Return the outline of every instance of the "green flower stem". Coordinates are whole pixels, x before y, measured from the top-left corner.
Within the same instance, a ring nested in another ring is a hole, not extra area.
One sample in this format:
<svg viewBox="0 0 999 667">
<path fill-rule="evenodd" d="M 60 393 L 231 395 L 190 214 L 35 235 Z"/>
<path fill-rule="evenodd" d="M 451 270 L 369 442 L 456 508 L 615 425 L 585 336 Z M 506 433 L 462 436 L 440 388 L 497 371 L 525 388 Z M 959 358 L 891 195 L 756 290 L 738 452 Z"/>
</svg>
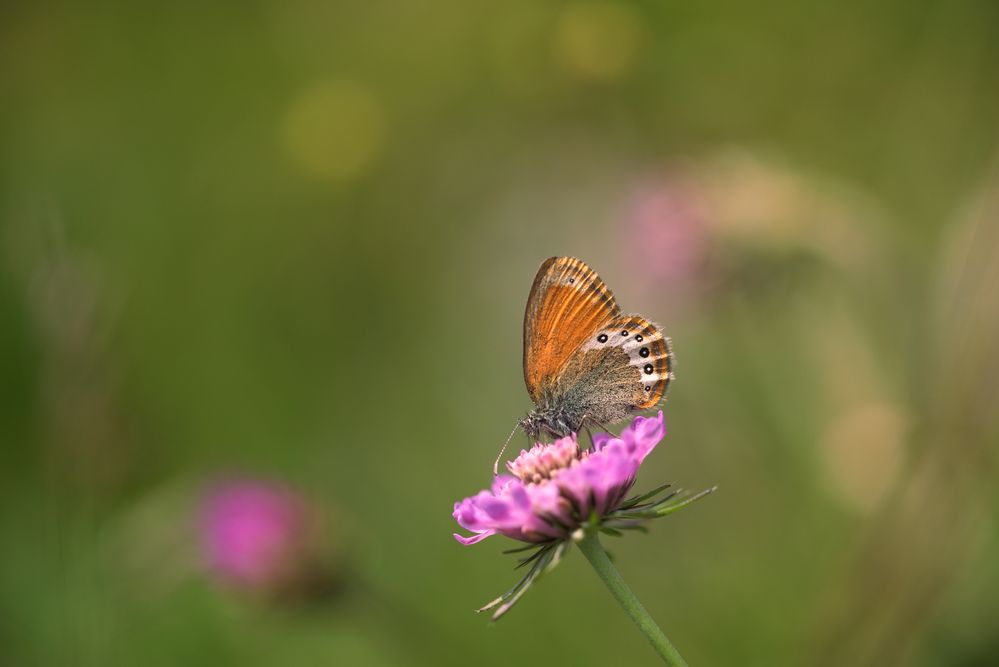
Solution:
<svg viewBox="0 0 999 667">
<path fill-rule="evenodd" d="M 688 667 L 685 661 L 655 622 L 626 583 L 610 560 L 599 540 L 596 531 L 589 531 L 582 540 L 578 542 L 578 546 L 612 594 L 632 620 L 646 636 L 650 643 L 666 664 L 672 667 Z"/>
</svg>

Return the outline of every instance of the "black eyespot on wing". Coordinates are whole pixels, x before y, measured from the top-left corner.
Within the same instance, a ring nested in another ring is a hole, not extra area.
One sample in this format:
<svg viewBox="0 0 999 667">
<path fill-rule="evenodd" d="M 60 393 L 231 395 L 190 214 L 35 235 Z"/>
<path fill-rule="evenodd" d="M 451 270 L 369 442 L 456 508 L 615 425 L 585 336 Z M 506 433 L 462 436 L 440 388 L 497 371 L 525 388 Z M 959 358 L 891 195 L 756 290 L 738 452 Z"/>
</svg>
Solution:
<svg viewBox="0 0 999 667">
<path fill-rule="evenodd" d="M 597 338 L 598 342 L 603 343 L 607 342 L 608 338 L 609 337 L 605 334 L 600 334 Z"/>
<path fill-rule="evenodd" d="M 629 334 L 630 333 L 626 330 L 625 330 L 621 332 L 622 337 L 627 337 Z"/>
<path fill-rule="evenodd" d="M 645 409 L 653 407 L 662 400 L 672 379 L 671 375 L 672 357 L 669 340 L 664 335 L 659 326 L 639 315 L 622 315 L 608 325 L 606 332 L 617 339 L 613 332 L 620 334 L 627 332 L 631 337 L 621 339 L 624 354 L 614 356 L 621 363 L 626 363 L 638 372 L 637 382 L 632 386 L 633 400 L 632 408 Z M 630 345 L 629 340 L 635 340 L 635 346 Z"/>
</svg>

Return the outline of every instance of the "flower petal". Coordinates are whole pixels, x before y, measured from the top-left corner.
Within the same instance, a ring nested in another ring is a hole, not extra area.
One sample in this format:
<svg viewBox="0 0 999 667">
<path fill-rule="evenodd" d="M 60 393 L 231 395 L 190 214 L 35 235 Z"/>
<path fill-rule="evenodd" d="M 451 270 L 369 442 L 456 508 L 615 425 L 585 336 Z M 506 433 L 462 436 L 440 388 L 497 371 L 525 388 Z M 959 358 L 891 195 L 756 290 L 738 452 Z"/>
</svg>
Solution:
<svg viewBox="0 0 999 667">
<path fill-rule="evenodd" d="M 470 537 L 454 536 L 463 544 L 473 544 L 495 533 L 530 543 L 564 539 L 593 513 L 602 516 L 616 509 L 634 482 L 639 467 L 644 459 L 665 435 L 664 419 L 661 411 L 656 418 L 637 417 L 618 437 L 603 433 L 593 436 L 594 449 L 581 453 L 574 435 L 548 444 L 536 443 L 530 450 L 524 451 L 507 468 L 516 475 L 503 474 L 495 477 L 490 488 L 454 504 L 453 516 L 459 525 L 476 534 Z"/>
<path fill-rule="evenodd" d="M 599 450 L 603 448 L 609 440 L 614 439 L 614 435 L 603 432 L 599 432 L 592 435 L 591 439 L 594 450 Z"/>
<path fill-rule="evenodd" d="M 497 532 L 493 530 L 486 530 L 470 537 L 465 537 L 457 533 L 453 533 L 454 538 L 463 545 L 471 545 L 481 541 L 495 534 Z"/>
<path fill-rule="evenodd" d="M 624 441 L 634 453 L 640 464 L 665 435 L 665 425 L 663 412 L 659 411 L 657 417 L 649 418 L 639 416 L 621 433 L 620 440 Z"/>
</svg>

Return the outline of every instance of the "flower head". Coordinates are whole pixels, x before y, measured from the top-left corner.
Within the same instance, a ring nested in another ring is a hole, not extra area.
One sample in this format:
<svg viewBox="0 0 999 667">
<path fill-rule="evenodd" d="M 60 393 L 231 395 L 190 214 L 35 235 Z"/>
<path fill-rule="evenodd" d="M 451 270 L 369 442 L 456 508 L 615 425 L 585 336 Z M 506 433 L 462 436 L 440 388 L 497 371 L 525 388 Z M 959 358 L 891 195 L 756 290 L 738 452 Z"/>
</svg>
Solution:
<svg viewBox="0 0 999 667">
<path fill-rule="evenodd" d="M 711 241 L 708 226 L 708 208 L 703 187 L 684 171 L 673 171 L 658 176 L 641 185 L 633 194 L 620 220 L 622 231 L 622 250 L 627 259 L 627 266 L 641 267 L 635 277 L 638 283 L 652 285 L 658 291 L 665 287 L 672 289 L 689 289 L 698 280 L 709 255 Z M 641 237 L 642 242 L 637 244 L 627 240 Z"/>
<path fill-rule="evenodd" d="M 311 568 L 318 534 L 317 516 L 306 500 L 294 491 L 281 486 L 259 481 L 241 480 L 221 483 L 210 491 L 201 511 L 202 542 L 206 564 L 210 572 L 228 584 L 246 590 L 279 593 L 297 585 Z"/>
<path fill-rule="evenodd" d="M 453 516 L 460 526 L 472 532 L 471 536 L 453 535 L 461 544 L 470 545 L 497 534 L 527 543 L 520 551 L 535 550 L 522 564 L 534 563 L 528 573 L 514 589 L 487 605 L 481 612 L 503 602 L 494 615 L 494 619 L 506 612 L 539 574 L 555 565 L 575 538 L 584 530 L 596 529 L 616 536 L 621 529 L 642 529 L 642 520 L 659 517 L 676 510 L 702 495 L 685 497 L 674 503 L 676 491 L 662 496 L 670 486 L 665 485 L 644 496 L 625 500 L 644 459 L 665 436 L 665 425 L 662 412 L 653 418 L 638 417 L 617 437 L 604 433 L 593 435 L 593 448 L 581 449 L 575 434 L 549 443 L 538 443 L 507 464 L 508 474 L 496 476 L 490 488 L 454 504 Z"/>
</svg>

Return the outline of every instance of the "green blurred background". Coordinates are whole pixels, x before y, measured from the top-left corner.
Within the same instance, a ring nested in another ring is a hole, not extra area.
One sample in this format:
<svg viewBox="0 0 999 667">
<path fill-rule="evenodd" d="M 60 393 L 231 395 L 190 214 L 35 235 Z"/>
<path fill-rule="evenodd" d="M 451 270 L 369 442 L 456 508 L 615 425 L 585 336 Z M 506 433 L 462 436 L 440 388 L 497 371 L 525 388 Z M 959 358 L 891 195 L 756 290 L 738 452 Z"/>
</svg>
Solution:
<svg viewBox="0 0 999 667">
<path fill-rule="evenodd" d="M 327 3 L 316 0 L 149 4 L 111 1 L 94 3 L 4 3 L 0 13 L 0 663 L 6 665 L 367 665 L 652 664 L 656 657 L 575 553 L 496 625 L 470 612 L 516 581 L 501 538 L 464 548 L 452 539 L 451 503 L 488 485 L 491 460 L 517 418 L 530 408 L 521 373 L 521 317 L 534 271 L 550 254 L 578 255 L 602 274 L 624 307 L 661 322 L 674 340 L 679 372 L 665 409 L 670 434 L 642 469 L 639 490 L 670 480 L 692 489 L 719 484 L 717 494 L 641 534 L 607 542 L 622 572 L 692 665 L 986 665 L 999 663 L 999 553 L 995 472 L 999 424 L 999 169 L 999 7 L 994 2 L 770 3 L 543 2 Z M 325 573 L 323 585 L 240 587 L 205 568 L 198 509 L 219 479 L 233 478 L 294 490 L 320 519 L 309 560 Z"/>
</svg>

